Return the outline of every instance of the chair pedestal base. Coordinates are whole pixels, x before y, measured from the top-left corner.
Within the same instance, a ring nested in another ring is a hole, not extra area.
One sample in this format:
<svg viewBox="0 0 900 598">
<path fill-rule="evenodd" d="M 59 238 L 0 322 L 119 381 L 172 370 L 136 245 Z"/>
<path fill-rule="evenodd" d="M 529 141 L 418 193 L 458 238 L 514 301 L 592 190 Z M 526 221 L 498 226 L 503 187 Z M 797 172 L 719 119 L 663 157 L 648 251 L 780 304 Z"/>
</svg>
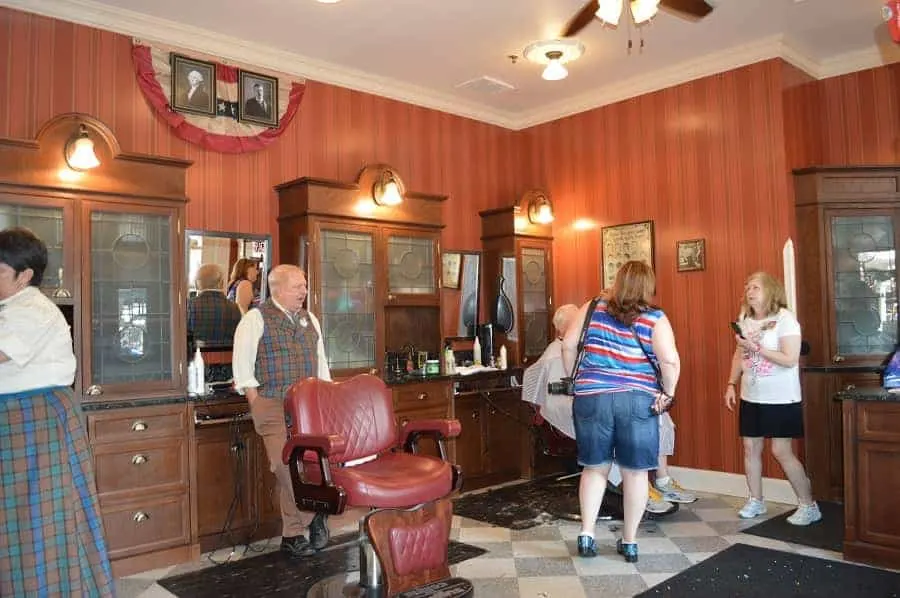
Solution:
<svg viewBox="0 0 900 598">
<path fill-rule="evenodd" d="M 384 588 L 364 588 L 359 585 L 359 572 L 339 574 L 321 580 L 311 587 L 305 598 L 387 598 Z M 398 594 L 393 598 L 426 598 L 433 596 L 443 598 L 469 598 L 475 595 L 472 584 L 468 580 L 460 578 L 449 578 L 441 580 Z"/>
</svg>

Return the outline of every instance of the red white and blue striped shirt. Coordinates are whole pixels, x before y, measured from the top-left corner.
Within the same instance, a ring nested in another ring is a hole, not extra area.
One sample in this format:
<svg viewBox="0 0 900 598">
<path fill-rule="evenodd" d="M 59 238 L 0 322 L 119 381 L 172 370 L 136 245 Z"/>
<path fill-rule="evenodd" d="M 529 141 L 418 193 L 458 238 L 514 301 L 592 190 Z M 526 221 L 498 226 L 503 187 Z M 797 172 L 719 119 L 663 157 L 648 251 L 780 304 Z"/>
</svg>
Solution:
<svg viewBox="0 0 900 598">
<path fill-rule="evenodd" d="M 653 329 L 664 313 L 659 308 L 644 312 L 635 319 L 632 327 L 628 327 L 607 312 L 607 302 L 600 301 L 593 312 L 585 340 L 584 355 L 575 377 L 575 392 L 577 396 L 633 390 L 642 390 L 652 394 L 660 391 L 653 366 L 649 363 L 644 351 L 658 364 L 658 359 L 653 351 L 652 342 Z"/>
</svg>

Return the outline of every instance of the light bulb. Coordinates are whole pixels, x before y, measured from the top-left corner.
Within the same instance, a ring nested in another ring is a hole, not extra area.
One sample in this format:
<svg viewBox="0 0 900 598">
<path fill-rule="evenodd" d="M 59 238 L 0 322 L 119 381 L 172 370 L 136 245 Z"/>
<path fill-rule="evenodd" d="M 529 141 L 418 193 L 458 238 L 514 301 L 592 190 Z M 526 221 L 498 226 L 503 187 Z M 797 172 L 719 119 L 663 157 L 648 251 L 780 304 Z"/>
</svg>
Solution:
<svg viewBox="0 0 900 598">
<path fill-rule="evenodd" d="M 631 11 L 635 24 L 640 24 L 650 20 L 652 18 L 658 13 L 658 6 L 661 0 L 630 0 Z"/>
<path fill-rule="evenodd" d="M 542 73 L 542 78 L 549 81 L 555 81 L 567 78 L 568 72 L 564 65 L 560 62 L 559 58 L 552 58 Z"/>
<path fill-rule="evenodd" d="M 599 0 L 599 7 L 595 14 L 600 20 L 617 27 L 623 8 L 623 0 Z"/>
<path fill-rule="evenodd" d="M 539 206 L 537 210 L 536 219 L 538 223 L 543 224 L 548 224 L 554 221 L 554 216 L 550 205 L 545 203 Z"/>
<path fill-rule="evenodd" d="M 380 201 L 381 205 L 392 206 L 399 205 L 402 201 L 402 197 L 399 188 L 395 180 L 390 180 L 382 186 L 382 191 Z"/>
<path fill-rule="evenodd" d="M 94 143 L 88 136 L 86 128 L 82 126 L 77 138 L 68 144 L 66 150 L 66 161 L 70 168 L 78 170 L 86 170 L 94 168 L 101 164 L 94 151 Z"/>
</svg>

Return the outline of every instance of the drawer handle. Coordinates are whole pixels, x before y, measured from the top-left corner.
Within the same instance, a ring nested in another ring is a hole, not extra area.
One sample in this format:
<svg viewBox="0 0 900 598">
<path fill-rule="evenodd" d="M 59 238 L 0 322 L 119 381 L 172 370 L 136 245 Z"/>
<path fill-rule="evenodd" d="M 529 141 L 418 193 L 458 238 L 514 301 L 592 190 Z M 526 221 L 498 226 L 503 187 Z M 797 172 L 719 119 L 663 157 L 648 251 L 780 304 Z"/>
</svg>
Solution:
<svg viewBox="0 0 900 598">
<path fill-rule="evenodd" d="M 421 392 L 423 393 L 419 393 L 418 398 L 419 401 L 426 400 L 428 397 L 428 393 L 426 392 Z"/>
<path fill-rule="evenodd" d="M 409 418 L 405 417 L 403 418 L 401 418 L 401 427 L 402 427 L 406 425 L 410 422 Z"/>
<path fill-rule="evenodd" d="M 846 359 L 841 355 L 838 354 L 833 357 L 833 362 L 838 363 L 842 362 Z"/>
<path fill-rule="evenodd" d="M 477 420 L 479 417 L 479 411 L 477 410 L 473 410 L 471 416 L 471 417 L 473 420 Z"/>
<path fill-rule="evenodd" d="M 86 391 L 86 394 L 90 396 L 99 396 L 103 394 L 102 386 L 98 385 L 90 385 Z"/>
<path fill-rule="evenodd" d="M 854 384 L 847 384 L 844 389 L 846 391 L 851 391 L 856 389 L 856 385 Z"/>
<path fill-rule="evenodd" d="M 150 515 L 142 511 L 137 511 L 133 516 L 133 521 L 140 524 L 150 519 Z"/>
<path fill-rule="evenodd" d="M 144 421 L 138 420 L 133 422 L 131 426 L 131 430 L 135 432 L 142 432 L 147 430 L 148 428 L 147 424 Z"/>
<path fill-rule="evenodd" d="M 145 455 L 141 454 L 137 454 L 132 457 L 131 461 L 133 465 L 140 465 L 145 463 L 149 460 Z"/>
</svg>

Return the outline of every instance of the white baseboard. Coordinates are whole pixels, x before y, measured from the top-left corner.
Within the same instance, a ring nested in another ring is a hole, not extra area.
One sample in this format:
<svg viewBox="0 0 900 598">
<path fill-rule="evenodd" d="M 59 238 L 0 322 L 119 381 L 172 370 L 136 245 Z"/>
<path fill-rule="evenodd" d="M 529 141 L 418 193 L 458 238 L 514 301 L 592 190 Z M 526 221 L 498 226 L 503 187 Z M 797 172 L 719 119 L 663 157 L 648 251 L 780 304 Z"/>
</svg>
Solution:
<svg viewBox="0 0 900 598">
<path fill-rule="evenodd" d="M 684 487 L 692 490 L 734 496 L 746 497 L 749 495 L 745 476 L 738 474 L 673 466 L 669 466 L 669 470 L 672 476 Z M 765 500 L 792 505 L 798 504 L 797 498 L 788 480 L 769 478 L 763 478 L 763 493 Z"/>
</svg>

